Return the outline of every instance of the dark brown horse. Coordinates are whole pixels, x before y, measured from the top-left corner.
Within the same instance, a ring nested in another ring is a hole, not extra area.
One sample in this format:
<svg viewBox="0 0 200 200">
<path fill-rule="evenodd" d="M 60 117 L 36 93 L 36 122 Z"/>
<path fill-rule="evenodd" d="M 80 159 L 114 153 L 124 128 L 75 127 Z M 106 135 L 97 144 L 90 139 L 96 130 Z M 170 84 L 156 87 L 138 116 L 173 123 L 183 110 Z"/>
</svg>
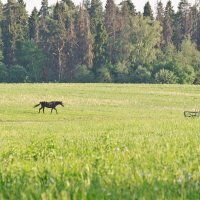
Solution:
<svg viewBox="0 0 200 200">
<path fill-rule="evenodd" d="M 42 106 L 39 108 L 39 112 L 40 114 L 40 110 L 43 109 L 43 114 L 44 112 L 44 108 L 47 107 L 47 108 L 51 108 L 51 114 L 53 109 L 56 110 L 56 114 L 57 112 L 56 106 L 59 105 L 60 105 L 64 107 L 64 103 L 63 105 L 62 101 L 57 101 L 47 102 L 43 101 L 38 104 L 34 106 L 34 108 L 40 105 Z"/>
</svg>

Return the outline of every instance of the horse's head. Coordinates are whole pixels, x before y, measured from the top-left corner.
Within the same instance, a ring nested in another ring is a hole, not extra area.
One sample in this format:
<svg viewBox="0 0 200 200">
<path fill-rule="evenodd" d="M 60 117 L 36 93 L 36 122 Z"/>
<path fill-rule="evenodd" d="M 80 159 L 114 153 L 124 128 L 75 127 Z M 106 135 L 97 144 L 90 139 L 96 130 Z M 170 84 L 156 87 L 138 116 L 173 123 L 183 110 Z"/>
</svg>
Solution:
<svg viewBox="0 0 200 200">
<path fill-rule="evenodd" d="M 64 105 L 62 101 L 61 100 L 60 105 L 64 107 Z"/>
</svg>

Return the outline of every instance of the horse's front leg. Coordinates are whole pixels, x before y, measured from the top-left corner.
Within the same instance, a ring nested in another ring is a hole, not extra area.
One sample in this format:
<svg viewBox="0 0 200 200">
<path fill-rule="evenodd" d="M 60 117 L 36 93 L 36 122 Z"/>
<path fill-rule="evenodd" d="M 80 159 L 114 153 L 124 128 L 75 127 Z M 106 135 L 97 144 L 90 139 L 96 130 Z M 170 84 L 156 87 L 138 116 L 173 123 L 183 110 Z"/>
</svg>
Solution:
<svg viewBox="0 0 200 200">
<path fill-rule="evenodd" d="M 43 114 L 44 112 L 44 106 L 43 108 Z"/>
<path fill-rule="evenodd" d="M 56 110 L 56 114 L 57 114 L 57 110 L 58 109 L 54 108 Z"/>
<path fill-rule="evenodd" d="M 51 110 L 51 115 L 52 113 L 53 107 Z"/>
</svg>

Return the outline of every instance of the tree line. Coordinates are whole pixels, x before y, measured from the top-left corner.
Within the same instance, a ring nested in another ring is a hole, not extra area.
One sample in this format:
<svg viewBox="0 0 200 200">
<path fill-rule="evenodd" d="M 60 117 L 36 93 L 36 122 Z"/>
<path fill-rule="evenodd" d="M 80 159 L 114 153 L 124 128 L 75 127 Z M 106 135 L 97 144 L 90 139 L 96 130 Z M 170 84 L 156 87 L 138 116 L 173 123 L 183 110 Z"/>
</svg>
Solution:
<svg viewBox="0 0 200 200">
<path fill-rule="evenodd" d="M 175 11 L 170 0 L 164 6 L 161 0 L 157 2 L 155 15 L 149 2 L 147 1 L 142 12 L 138 12 L 131 0 L 124 0 L 117 6 L 113 0 L 107 0 L 106 4 L 104 9 L 100 0 L 84 0 L 78 7 L 70 0 L 61 0 L 52 6 L 49 6 L 48 0 L 42 0 L 40 10 L 34 8 L 29 16 L 26 9 L 26 5 L 23 0 L 9 0 L 4 5 L 0 0 L 0 82 L 104 82 L 127 83 L 159 83 L 200 84 L 200 0 L 193 5 L 186 0 L 180 0 L 177 11 Z"/>
</svg>

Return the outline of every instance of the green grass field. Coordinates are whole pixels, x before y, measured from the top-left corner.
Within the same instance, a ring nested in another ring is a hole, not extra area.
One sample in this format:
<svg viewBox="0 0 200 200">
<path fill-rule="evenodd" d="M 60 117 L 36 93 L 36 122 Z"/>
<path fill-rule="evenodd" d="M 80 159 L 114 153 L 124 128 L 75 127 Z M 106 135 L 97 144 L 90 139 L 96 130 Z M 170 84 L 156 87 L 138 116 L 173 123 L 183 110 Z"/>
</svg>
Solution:
<svg viewBox="0 0 200 200">
<path fill-rule="evenodd" d="M 191 110 L 200 109 L 200 87 L 185 85 L 146 85 L 112 84 L 0 84 L 0 199 L 41 199 L 45 200 L 56 199 L 154 199 L 200 199 L 200 118 L 186 118 L 182 115 L 184 110 Z M 54 112 L 50 115 L 50 109 L 45 109 L 45 114 L 38 114 L 38 108 L 33 108 L 34 104 L 43 101 L 62 100 L 66 107 L 57 106 L 58 114 Z"/>
</svg>

